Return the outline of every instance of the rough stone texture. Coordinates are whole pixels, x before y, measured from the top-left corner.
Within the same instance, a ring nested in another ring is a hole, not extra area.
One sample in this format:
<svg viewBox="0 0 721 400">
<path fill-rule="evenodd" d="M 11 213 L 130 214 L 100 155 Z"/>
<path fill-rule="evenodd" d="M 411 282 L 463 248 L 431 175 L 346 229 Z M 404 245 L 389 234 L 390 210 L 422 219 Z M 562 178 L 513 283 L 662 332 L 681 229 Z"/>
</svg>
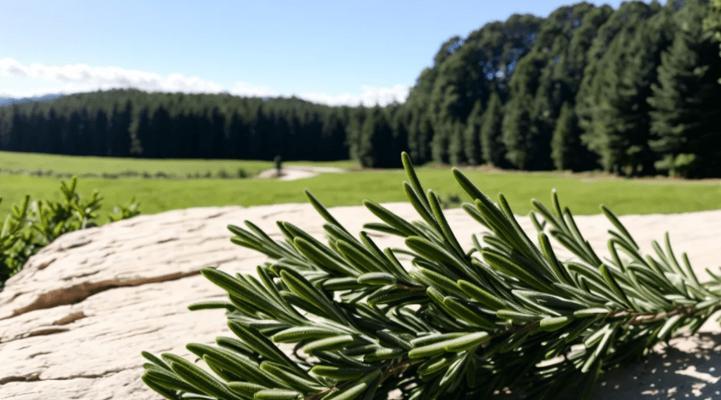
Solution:
<svg viewBox="0 0 721 400">
<path fill-rule="evenodd" d="M 247 250 L 231 244 L 225 225 L 249 219 L 275 233 L 274 220 L 287 220 L 307 229 L 316 236 L 322 235 L 320 221 L 308 205 L 288 204 L 249 208 L 197 208 L 141 217 L 63 236 L 31 259 L 25 269 L 9 281 L 0 296 L 0 399 L 156 399 L 138 380 L 141 370 L 140 350 L 185 352 L 182 346 L 189 341 L 209 342 L 225 329 L 222 313 L 217 311 L 188 312 L 186 306 L 191 303 L 220 296 L 220 292 L 198 275 L 197 271 L 205 265 L 217 265 L 228 271 L 251 271 L 263 258 Z M 646 361 L 612 373 L 604 383 L 599 398 L 721 398 L 721 358 L 718 326 L 711 324 L 705 327 L 699 337 L 673 340 L 671 348 L 660 350 Z M 700 273 L 703 267 L 717 267 L 721 231 L 721 211 L 676 215 L 627 216 L 622 219 L 640 242 L 647 246 L 652 239 L 660 239 L 665 229 L 670 229 L 678 249 L 688 251 Z M 580 228 L 591 242 L 603 254 L 608 223 L 599 216 L 578 217 Z M 367 211 L 357 206 L 333 209 L 334 214 L 353 231 L 359 230 L 363 223 L 373 219 Z M 459 210 L 449 210 L 448 215 L 451 224 L 467 245 L 470 233 L 479 232 L 479 226 Z M 408 205 L 392 204 L 390 208 L 407 218 L 416 218 Z M 385 246 L 401 244 L 398 239 L 377 234 L 379 242 Z M 523 227 L 529 227 L 528 219 L 520 218 Z"/>
</svg>

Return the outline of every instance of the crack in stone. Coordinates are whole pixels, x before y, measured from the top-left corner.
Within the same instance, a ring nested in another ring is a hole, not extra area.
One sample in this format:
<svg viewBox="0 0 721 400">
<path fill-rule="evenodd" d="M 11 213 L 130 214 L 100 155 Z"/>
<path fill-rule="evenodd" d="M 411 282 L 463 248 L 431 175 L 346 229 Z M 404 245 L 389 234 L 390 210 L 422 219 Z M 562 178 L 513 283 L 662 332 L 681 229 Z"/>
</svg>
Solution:
<svg viewBox="0 0 721 400">
<path fill-rule="evenodd" d="M 13 382 L 34 382 L 40 380 L 39 375 L 40 377 L 40 372 L 35 372 L 29 374 L 8 376 L 0 378 L 0 385 L 2 385 Z"/>
<path fill-rule="evenodd" d="M 35 372 L 22 375 L 14 375 L 0 378 L 0 386 L 8 383 L 17 382 L 25 383 L 43 381 L 60 381 L 78 379 L 96 379 L 106 377 L 129 369 L 131 368 L 118 368 L 109 370 L 96 374 L 85 374 L 71 375 L 63 377 L 58 377 L 43 379 L 40 378 L 40 372 Z"/>
<path fill-rule="evenodd" d="M 20 336 L 20 339 L 23 339 L 31 337 L 40 336 L 50 335 L 58 333 L 61 333 L 69 331 L 69 328 L 56 326 L 49 326 L 45 327 L 41 327 L 33 330 L 29 332 L 24 335 Z"/>
<path fill-rule="evenodd" d="M 53 322 L 52 325 L 58 326 L 62 325 L 66 325 L 72 323 L 81 319 L 86 318 L 86 316 L 83 311 L 77 311 L 69 314 Z"/>
<path fill-rule="evenodd" d="M 37 270 L 42 270 L 46 268 L 55 262 L 58 259 L 55 257 L 53 257 L 41 263 L 37 264 Z"/>
<path fill-rule="evenodd" d="M 0 343 L 7 343 L 32 337 L 49 335 L 66 332 L 70 330 L 70 328 L 64 326 L 72 323 L 81 319 L 86 318 L 86 315 L 81 311 L 75 311 L 53 322 L 49 325 L 39 327 L 4 341 L 0 337 Z"/>
<path fill-rule="evenodd" d="M 38 295 L 30 304 L 13 310 L 12 314 L 6 317 L 0 319 L 9 319 L 36 310 L 52 308 L 58 306 L 79 303 L 91 296 L 110 289 L 125 287 L 132 287 L 181 279 L 192 276 L 196 276 L 200 270 L 194 270 L 186 272 L 179 272 L 163 275 L 151 277 L 144 277 L 132 279 L 111 279 L 95 282 L 84 282 L 74 285 L 49 291 Z"/>
<path fill-rule="evenodd" d="M 97 274 L 102 271 L 98 270 L 95 270 L 97 271 L 93 271 L 72 276 L 69 276 L 61 278 L 64 281 L 68 281 L 73 279 L 84 278 Z"/>
<path fill-rule="evenodd" d="M 72 242 L 64 246 L 59 246 L 58 245 L 57 250 L 61 252 L 64 252 L 68 250 L 74 249 L 85 246 L 93 242 L 90 238 L 82 237 L 78 241 Z"/>
<path fill-rule="evenodd" d="M 46 351 L 42 351 L 40 352 L 34 353 L 28 356 L 29 359 L 32 359 L 39 356 L 51 354 L 51 352 Z"/>
</svg>

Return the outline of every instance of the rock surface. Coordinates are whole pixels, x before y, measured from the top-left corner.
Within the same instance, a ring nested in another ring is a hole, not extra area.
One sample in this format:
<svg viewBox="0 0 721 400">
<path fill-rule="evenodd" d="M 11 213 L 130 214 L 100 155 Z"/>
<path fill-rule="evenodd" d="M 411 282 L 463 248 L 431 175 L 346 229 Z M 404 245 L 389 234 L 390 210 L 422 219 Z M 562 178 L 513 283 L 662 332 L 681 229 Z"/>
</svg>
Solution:
<svg viewBox="0 0 721 400">
<path fill-rule="evenodd" d="M 223 314 L 217 311 L 188 312 L 186 306 L 191 303 L 219 297 L 221 292 L 196 273 L 205 265 L 216 265 L 228 271 L 251 271 L 263 258 L 250 251 L 231 244 L 225 226 L 230 223 L 239 224 L 248 219 L 275 233 L 274 221 L 281 219 L 295 223 L 318 237 L 322 235 L 320 220 L 308 205 L 287 204 L 248 208 L 231 207 L 190 209 L 140 217 L 63 236 L 31 259 L 25 269 L 9 281 L 0 296 L 0 399 L 157 399 L 140 381 L 141 365 L 140 350 L 184 352 L 186 342 L 209 342 L 225 329 Z M 721 332 L 715 324 L 708 324 L 698 337 L 673 340 L 672 347 L 657 352 L 645 361 L 611 373 L 603 384 L 599 398 L 629 399 L 646 398 L 721 398 Z M 671 229 L 678 250 L 687 251 L 701 274 L 704 267 L 717 268 L 721 232 L 721 211 L 671 215 L 626 216 L 621 219 L 646 248 L 652 239 L 660 239 L 666 229 Z M 601 216 L 578 217 L 579 227 L 595 247 L 603 254 L 608 224 Z M 374 220 L 368 212 L 358 207 L 341 207 L 331 210 L 351 231 L 358 231 L 364 222 Z M 467 239 L 481 228 L 460 210 L 449 210 L 448 218 L 459 237 Z M 388 207 L 411 220 L 416 218 L 409 205 L 393 204 Z M 397 238 L 378 235 L 379 242 L 385 246 L 400 244 Z M 528 218 L 521 218 L 522 226 L 530 228 Z"/>
</svg>

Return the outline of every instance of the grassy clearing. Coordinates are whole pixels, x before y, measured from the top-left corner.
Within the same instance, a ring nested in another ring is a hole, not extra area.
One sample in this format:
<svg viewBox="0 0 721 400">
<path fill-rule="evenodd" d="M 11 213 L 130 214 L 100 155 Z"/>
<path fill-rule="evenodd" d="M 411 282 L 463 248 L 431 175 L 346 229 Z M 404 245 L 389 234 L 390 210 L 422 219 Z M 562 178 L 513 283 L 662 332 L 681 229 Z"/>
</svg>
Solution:
<svg viewBox="0 0 721 400">
<path fill-rule="evenodd" d="M 305 201 L 302 189 L 309 188 L 329 206 L 346 205 L 359 205 L 364 198 L 383 202 L 404 201 L 404 196 L 400 184 L 405 179 L 401 170 L 371 171 L 366 170 L 337 174 L 328 174 L 297 181 L 278 181 L 265 179 L 207 179 L 173 180 L 125 178 L 117 179 L 86 178 L 80 181 L 81 193 L 97 188 L 105 196 L 105 206 L 122 203 L 134 196 L 141 202 L 142 211 L 147 214 L 173 209 L 201 206 L 238 205 L 244 206 Z M 682 181 L 663 179 L 643 179 L 637 180 L 554 173 L 529 173 L 468 170 L 468 176 L 490 195 L 504 192 L 517 213 L 528 213 L 530 198 L 548 199 L 551 188 L 557 188 L 563 201 L 578 214 L 597 214 L 599 204 L 604 203 L 621 214 L 671 213 L 715 209 L 721 207 L 721 184 L 718 180 L 708 181 Z M 57 178 L 16 175 L 0 175 L 0 196 L 7 198 L 0 206 L 0 215 L 7 211 L 9 203 L 19 201 L 26 192 L 40 199 L 57 191 L 58 182 Z M 427 188 L 432 188 L 445 197 L 461 193 L 448 168 L 419 168 L 419 174 Z"/>
<path fill-rule="evenodd" d="M 182 178 L 190 175 L 207 176 L 216 176 L 222 171 L 232 176 L 237 176 L 239 170 L 243 170 L 247 176 L 254 176 L 264 170 L 273 168 L 273 161 L 237 160 L 163 159 L 139 159 L 104 157 L 69 156 L 28 153 L 4 152 L 0 151 L 0 171 L 22 171 L 27 174 L 36 171 L 48 171 L 56 175 L 94 175 L 132 173 L 139 175 L 147 174 L 155 177 L 158 173 Z M 349 161 L 310 162 L 300 161 L 286 162 L 285 165 L 309 165 L 335 167 L 351 169 L 357 167 L 357 163 Z"/>
</svg>

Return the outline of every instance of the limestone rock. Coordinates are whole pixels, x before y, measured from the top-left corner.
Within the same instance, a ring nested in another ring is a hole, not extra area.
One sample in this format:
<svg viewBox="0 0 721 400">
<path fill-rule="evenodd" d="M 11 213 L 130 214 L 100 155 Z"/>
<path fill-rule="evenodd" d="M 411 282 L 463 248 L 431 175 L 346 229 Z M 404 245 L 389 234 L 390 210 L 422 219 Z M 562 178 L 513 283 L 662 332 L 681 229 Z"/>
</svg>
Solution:
<svg viewBox="0 0 721 400">
<path fill-rule="evenodd" d="M 222 296 L 221 292 L 198 275 L 203 266 L 214 265 L 228 271 L 251 271 L 264 257 L 230 243 L 226 224 L 241 224 L 246 218 L 275 233 L 275 220 L 286 220 L 304 228 L 317 237 L 322 237 L 321 222 L 309 205 L 286 204 L 247 208 L 233 207 L 188 209 L 144 216 L 63 236 L 34 256 L 23 271 L 8 281 L 5 290 L 0 293 L 0 399 L 157 399 L 139 380 L 142 369 L 140 351 L 188 353 L 183 348 L 187 342 L 210 342 L 227 328 L 221 311 L 187 311 L 187 304 Z M 673 340 L 671 348 L 653 355 L 646 361 L 612 373 L 603 383 L 601 398 L 719 398 L 721 367 L 719 328 L 711 323 L 699 337 Z M 721 211 L 672 215 L 627 216 L 622 219 L 646 248 L 652 239 L 660 239 L 666 229 L 672 231 L 675 244 L 690 255 L 696 267 L 717 267 L 721 232 Z M 578 217 L 580 228 L 600 253 L 604 253 L 608 223 L 600 216 Z M 358 207 L 341 207 L 331 210 L 350 230 L 356 231 L 373 218 L 365 209 Z M 480 232 L 480 227 L 460 210 L 448 210 L 449 222 L 467 246 L 471 233 Z M 389 208 L 410 219 L 416 219 L 411 206 L 390 203 Z M 382 246 L 401 245 L 400 239 L 383 235 L 375 235 Z M 524 228 L 530 228 L 528 218 L 520 218 Z"/>
</svg>

